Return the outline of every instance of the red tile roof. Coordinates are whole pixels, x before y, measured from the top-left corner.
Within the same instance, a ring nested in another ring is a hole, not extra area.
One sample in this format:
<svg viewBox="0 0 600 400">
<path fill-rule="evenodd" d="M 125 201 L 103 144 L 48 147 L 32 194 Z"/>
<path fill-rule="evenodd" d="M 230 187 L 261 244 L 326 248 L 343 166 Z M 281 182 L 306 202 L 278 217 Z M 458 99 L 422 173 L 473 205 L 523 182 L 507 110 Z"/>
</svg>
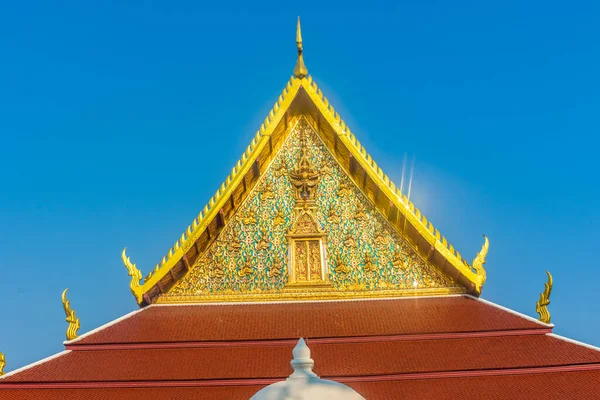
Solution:
<svg viewBox="0 0 600 400">
<path fill-rule="evenodd" d="M 464 399 L 544 398 L 577 399 L 590 398 L 593 379 L 600 379 L 600 351 L 568 342 L 547 334 L 552 328 L 470 297 L 441 297 L 416 299 L 297 303 L 242 304 L 178 306 L 153 306 L 69 344 L 70 351 L 61 356 L 0 379 L 0 399 L 38 398 L 68 400 L 83 396 L 87 399 L 247 399 L 265 385 L 286 378 L 290 373 L 291 350 L 298 337 L 307 337 L 316 365 L 314 371 L 322 377 L 338 380 L 353 387 L 368 400 L 405 398 L 418 399 L 455 399 L 458 393 Z M 560 397 L 552 397 L 556 393 L 568 393 Z"/>
<path fill-rule="evenodd" d="M 426 373 L 448 371 L 470 371 L 484 369 L 499 369 L 600 363 L 600 352 L 541 334 L 537 335 L 433 340 L 324 343 L 309 343 L 313 357 L 316 361 L 315 372 L 323 377 L 333 377 L 402 374 Z M 293 344 L 284 343 L 277 345 L 236 346 L 205 348 L 188 348 L 75 351 L 6 378 L 4 382 L 78 382 L 101 381 L 177 381 L 192 380 L 286 378 L 291 372 L 289 363 Z"/>
<path fill-rule="evenodd" d="M 408 399 L 413 400 L 455 400 L 459 398 L 463 400 L 561 400 L 569 399 L 586 400 L 598 399 L 598 382 L 600 382 L 600 371 L 583 371 L 546 374 L 536 374 L 465 378 L 451 378 L 402 381 L 352 383 L 348 384 L 368 400 Z M 247 400 L 263 386 L 248 386 L 205 387 L 133 388 L 62 389 L 0 389 L 0 399 L 5 400 L 108 400 L 163 400 L 167 399 L 188 400 Z"/>
<path fill-rule="evenodd" d="M 212 304 L 181 306 L 152 306 L 114 325 L 79 340 L 77 344 L 201 341 L 224 341 L 273 339 L 306 337 L 311 338 L 454 332 L 465 332 L 540 328 L 541 325 L 469 297 L 449 297 L 398 299 L 394 300 L 342 301 L 299 303 L 239 304 L 217 305 Z"/>
</svg>

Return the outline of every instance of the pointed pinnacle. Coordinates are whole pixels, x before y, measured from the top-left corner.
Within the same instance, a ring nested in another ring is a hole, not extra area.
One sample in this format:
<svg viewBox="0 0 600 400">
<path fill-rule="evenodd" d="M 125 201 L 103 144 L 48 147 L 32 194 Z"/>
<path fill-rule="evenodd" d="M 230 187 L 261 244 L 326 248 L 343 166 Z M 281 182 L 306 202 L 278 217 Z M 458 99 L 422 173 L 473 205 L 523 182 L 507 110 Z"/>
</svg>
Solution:
<svg viewBox="0 0 600 400">
<path fill-rule="evenodd" d="M 301 79 L 308 75 L 308 71 L 304 63 L 303 56 L 303 48 L 302 37 L 301 32 L 300 17 L 298 17 L 296 37 L 296 41 L 298 53 L 298 57 L 296 65 L 294 69 L 294 76 Z"/>
</svg>

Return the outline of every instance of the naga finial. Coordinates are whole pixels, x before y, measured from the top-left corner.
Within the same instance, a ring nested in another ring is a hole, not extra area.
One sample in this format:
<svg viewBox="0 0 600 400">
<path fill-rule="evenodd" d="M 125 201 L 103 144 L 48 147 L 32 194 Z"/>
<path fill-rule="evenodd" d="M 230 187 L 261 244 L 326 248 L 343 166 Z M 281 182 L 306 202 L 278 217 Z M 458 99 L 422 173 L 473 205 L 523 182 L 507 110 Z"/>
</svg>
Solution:
<svg viewBox="0 0 600 400">
<path fill-rule="evenodd" d="M 122 260 L 128 271 L 128 275 L 131 276 L 130 288 L 135 297 L 136 296 L 135 289 L 140 286 L 140 282 L 142 278 L 142 274 L 140 270 L 136 268 L 135 264 L 131 263 L 130 258 L 126 254 L 126 248 L 124 248 L 122 252 Z"/>
<path fill-rule="evenodd" d="M 552 276 L 549 271 L 545 271 L 548 277 L 548 281 L 545 285 L 544 292 L 540 294 L 540 300 L 536 304 L 536 311 L 539 315 L 539 319 L 541 322 L 549 324 L 551 319 L 551 317 L 548 308 L 547 308 L 550 303 L 550 296 L 553 284 L 553 280 Z"/>
<path fill-rule="evenodd" d="M 62 296 L 62 302 L 66 317 L 66 320 L 69 324 L 66 333 L 66 337 L 67 341 L 73 340 L 78 337 L 77 331 L 79 330 L 80 326 L 80 322 L 76 315 L 75 310 L 71 309 L 70 302 L 66 297 L 67 292 L 68 288 L 63 291 Z"/>
<path fill-rule="evenodd" d="M 4 368 L 6 364 L 5 356 L 4 354 L 0 352 L 0 376 L 2 376 L 5 374 L 4 369 Z"/>
<path fill-rule="evenodd" d="M 486 257 L 488 253 L 489 247 L 489 240 L 486 235 L 483 235 L 484 239 L 484 243 L 480 251 L 472 261 L 472 266 L 475 271 L 477 275 L 477 288 L 479 292 L 481 289 L 486 280 L 486 272 L 483 266 L 486 262 Z"/>
<path fill-rule="evenodd" d="M 298 52 L 298 57 L 296 65 L 294 69 L 294 76 L 301 79 L 308 75 L 308 71 L 304 63 L 303 56 L 303 47 L 300 21 L 300 17 L 298 17 L 296 37 L 297 50 Z"/>
</svg>

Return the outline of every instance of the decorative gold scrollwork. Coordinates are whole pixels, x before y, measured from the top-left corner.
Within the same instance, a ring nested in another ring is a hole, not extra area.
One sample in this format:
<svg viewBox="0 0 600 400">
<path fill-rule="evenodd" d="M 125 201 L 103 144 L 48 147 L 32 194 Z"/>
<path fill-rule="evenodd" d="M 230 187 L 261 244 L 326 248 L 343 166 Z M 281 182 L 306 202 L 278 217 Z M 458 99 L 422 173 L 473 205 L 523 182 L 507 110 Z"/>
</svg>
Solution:
<svg viewBox="0 0 600 400">
<path fill-rule="evenodd" d="M 266 185 L 266 186 L 262 193 L 261 197 L 263 200 L 266 199 L 272 199 L 276 196 L 275 195 L 272 189 L 271 185 Z"/>
<path fill-rule="evenodd" d="M 62 302 L 66 317 L 66 320 L 69 324 L 67 328 L 66 335 L 66 340 L 68 341 L 76 339 L 78 336 L 77 332 L 80 327 L 80 322 L 76 315 L 75 310 L 71 309 L 70 302 L 66 297 L 67 292 L 68 288 L 63 291 L 62 296 Z"/>
<path fill-rule="evenodd" d="M 548 305 L 550 304 L 550 297 L 553 284 L 553 280 L 552 276 L 549 271 L 545 271 L 548 277 L 548 281 L 545 285 L 544 292 L 541 293 L 539 301 L 536 304 L 536 311 L 539 315 L 539 321 L 549 324 L 551 319 L 550 313 L 548 309 Z"/>
<path fill-rule="evenodd" d="M 131 277 L 130 288 L 131 292 L 136 296 L 135 290 L 140 286 L 140 282 L 142 278 L 142 274 L 140 270 L 136 266 L 135 264 L 131 263 L 130 258 L 126 254 L 126 248 L 124 248 L 122 252 L 122 260 L 128 271 L 128 275 Z"/>
<path fill-rule="evenodd" d="M 376 264 L 373 262 L 373 258 L 371 254 L 367 253 L 365 256 L 364 263 L 364 271 L 371 274 L 375 272 L 377 268 Z"/>
<path fill-rule="evenodd" d="M 286 221 L 281 212 L 281 210 L 278 210 L 276 215 L 273 220 L 273 225 L 274 227 L 278 227 L 284 225 Z"/>
<path fill-rule="evenodd" d="M 294 170 L 289 172 L 290 181 L 293 186 L 296 200 L 307 201 L 314 200 L 316 195 L 317 186 L 319 182 L 320 172 L 315 170 L 313 165 L 306 151 L 306 135 L 302 134 L 301 155 L 300 160 Z"/>
<path fill-rule="evenodd" d="M 5 355 L 4 354 L 0 352 L 0 376 L 4 375 L 5 374 L 3 370 L 6 365 Z"/>
<path fill-rule="evenodd" d="M 331 207 L 328 214 L 327 218 L 327 222 L 328 222 L 331 224 L 339 224 L 340 222 L 340 218 L 333 207 Z"/>
<path fill-rule="evenodd" d="M 252 268 L 250 264 L 249 260 L 247 260 L 238 272 L 238 275 L 241 277 L 246 277 L 252 274 L 253 272 Z"/>
<path fill-rule="evenodd" d="M 261 228 L 261 238 L 258 243 L 257 246 L 257 250 L 264 250 L 269 249 L 269 235 L 266 227 Z"/>
<path fill-rule="evenodd" d="M 282 271 L 283 265 L 280 260 L 277 260 L 273 262 L 273 264 L 270 269 L 268 274 L 270 278 L 274 277 L 278 277 L 280 276 Z"/>
<path fill-rule="evenodd" d="M 488 253 L 489 247 L 489 240 L 487 236 L 483 235 L 484 239 L 484 243 L 482 246 L 481 250 L 472 261 L 472 266 L 477 276 L 477 282 L 478 290 L 480 290 L 486 280 L 486 272 L 483 266 L 486 262 L 486 257 Z"/>
<path fill-rule="evenodd" d="M 256 220 L 254 212 L 251 209 L 245 217 L 240 217 L 241 222 L 245 225 L 254 225 L 256 222 Z"/>
</svg>

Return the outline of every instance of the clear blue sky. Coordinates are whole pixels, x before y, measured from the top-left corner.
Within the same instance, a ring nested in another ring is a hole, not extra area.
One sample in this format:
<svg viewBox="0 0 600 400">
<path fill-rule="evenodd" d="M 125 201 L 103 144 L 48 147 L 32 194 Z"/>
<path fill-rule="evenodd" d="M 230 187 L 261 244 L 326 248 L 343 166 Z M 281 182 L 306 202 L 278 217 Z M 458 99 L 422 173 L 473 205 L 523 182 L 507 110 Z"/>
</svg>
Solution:
<svg viewBox="0 0 600 400">
<path fill-rule="evenodd" d="M 158 262 L 210 198 L 240 156 L 291 75 L 295 61 L 295 18 L 302 15 L 307 68 L 360 140 L 388 174 L 399 184 L 403 153 L 417 157 L 413 195 L 416 204 L 467 259 L 474 257 L 485 232 L 491 239 L 483 297 L 532 316 L 549 268 L 555 279 L 551 308 L 555 332 L 600 346 L 600 315 L 598 309 L 600 215 L 598 165 L 600 90 L 600 10 L 598 2 L 517 1 L 487 2 L 458 0 L 375 3 L 278 2 L 229 4 L 216 10 L 198 2 L 28 2 L 4 3 L 0 12 L 0 131 L 2 147 L 0 185 L 0 297 L 0 350 L 6 354 L 8 371 L 62 350 L 66 323 L 60 300 L 61 292 L 66 286 L 85 332 L 137 308 L 119 255 L 124 246 L 145 274 Z"/>
</svg>

